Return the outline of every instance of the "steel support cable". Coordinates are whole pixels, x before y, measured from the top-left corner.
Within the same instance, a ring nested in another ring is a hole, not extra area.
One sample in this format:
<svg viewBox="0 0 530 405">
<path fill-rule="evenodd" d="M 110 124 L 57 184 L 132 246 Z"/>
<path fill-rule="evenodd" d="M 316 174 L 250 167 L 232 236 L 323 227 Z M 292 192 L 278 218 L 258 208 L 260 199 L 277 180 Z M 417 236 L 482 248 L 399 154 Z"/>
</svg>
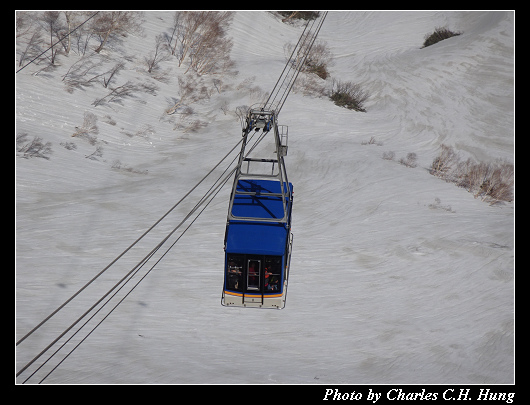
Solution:
<svg viewBox="0 0 530 405">
<path fill-rule="evenodd" d="M 23 383 L 27 382 L 36 373 L 52 358 L 83 328 L 110 302 L 128 282 L 132 280 L 141 269 L 154 255 L 163 245 L 182 225 L 185 221 L 191 217 L 206 200 L 210 199 L 204 207 L 194 219 L 164 253 L 142 277 L 120 300 L 80 342 L 40 381 L 41 384 L 53 371 L 59 367 L 73 351 L 87 339 L 90 335 L 127 297 L 154 268 L 184 235 L 187 231 L 204 211 L 209 204 L 210 204 L 233 174 L 236 168 L 233 168 L 217 186 L 215 186 L 230 167 L 234 163 L 234 159 L 200 200 L 181 223 L 174 228 L 165 238 L 114 287 L 108 292 L 110 293 L 117 285 L 122 284 L 106 302 L 82 325 L 43 363 L 29 376 L 25 379 Z M 108 294 L 108 293 L 91 308 L 94 309 Z M 85 314 L 75 323 L 77 323 L 87 314 Z M 124 282 L 125 278 L 129 278 Z"/>
<path fill-rule="evenodd" d="M 59 340 L 96 307 L 115 289 L 127 278 L 134 272 L 138 272 L 143 266 L 173 234 L 177 230 L 183 225 L 212 194 L 215 186 L 230 167 L 239 156 L 239 152 L 232 160 L 227 167 L 210 188 L 197 203 L 194 207 L 179 224 L 175 227 L 171 233 L 167 236 L 154 248 L 134 267 L 105 294 L 71 325 L 44 349 L 20 370 L 17 374 L 17 377 L 47 351 Z M 224 158 L 215 166 L 217 167 L 242 141 L 241 139 Z M 237 166 L 229 173 L 223 181 L 223 186 L 237 168 Z M 262 138 L 262 137 L 256 141 L 251 150 L 256 147 Z M 209 175 L 214 170 L 212 169 L 201 181 Z M 253 134 L 250 139 L 251 140 L 255 134 Z"/>
<path fill-rule="evenodd" d="M 63 343 L 55 352 L 50 355 L 46 361 L 45 361 L 22 382 L 24 384 L 32 377 L 68 343 L 76 334 L 94 318 L 108 303 L 138 272 L 149 259 L 141 261 L 142 263 L 132 275 L 130 271 L 122 280 L 115 285 L 119 285 L 125 278 L 129 277 L 129 280 L 125 281 L 122 285 L 100 308 Z M 40 357 L 74 326 L 87 314 L 94 308 L 99 304 L 97 302 L 92 308 L 83 315 L 66 330 L 64 334 L 63 334 L 37 356 L 35 357 L 33 361 L 26 365 L 29 366 Z M 25 370 L 26 369 L 21 369 L 17 376 Z"/>
<path fill-rule="evenodd" d="M 317 19 L 316 19 L 311 22 L 311 27 L 306 35 L 304 37 L 305 29 L 309 26 L 309 22 L 305 27 L 301 35 L 297 44 L 294 48 L 289 59 L 286 64 L 272 92 L 264 106 L 264 108 L 269 101 L 283 75 L 283 79 L 281 84 L 270 103 L 271 108 L 280 92 L 282 87 L 293 69 L 295 71 L 289 80 L 283 94 L 289 94 L 290 90 L 294 84 L 303 62 L 305 61 L 308 55 L 320 28 L 319 27 L 316 33 L 310 34 Z M 319 25 L 321 26 L 327 14 L 327 11 L 324 16 L 320 18 Z M 297 62 L 292 61 L 295 51 Z M 283 74 L 288 65 L 289 69 L 284 77 Z M 283 105 L 281 98 L 277 105 Z M 303 50 L 302 58 L 299 56 Z M 306 43 L 311 43 L 307 48 Z M 300 42 L 303 38 L 303 42 L 300 46 Z"/>
<path fill-rule="evenodd" d="M 217 192 L 209 194 L 214 196 L 208 201 L 204 207 L 176 240 L 171 245 L 148 271 L 138 281 L 120 300 L 105 316 L 73 349 L 42 379 L 39 383 L 41 383 L 71 355 L 103 322 L 128 296 L 147 276 L 163 258 L 174 246 L 194 223 L 218 194 L 230 178 L 235 171 L 235 167 L 225 178 L 220 186 L 217 187 Z M 113 295 L 107 302 L 115 296 Z"/>
<path fill-rule="evenodd" d="M 290 62 L 298 46 L 304 35 L 305 31 L 309 25 L 310 24 L 306 24 L 302 33 L 290 56 L 285 65 L 283 69 L 268 98 L 265 102 L 264 104 L 264 108 L 265 108 L 269 101 L 271 97 L 274 93 L 278 84 L 280 81 L 284 73 L 286 68 L 290 65 Z"/>
<path fill-rule="evenodd" d="M 26 382 L 34 375 L 52 358 L 82 329 L 94 318 L 143 267 L 179 228 L 199 209 L 201 205 L 211 197 L 205 206 L 182 233 L 138 282 L 77 345 L 39 382 L 43 382 L 77 347 L 87 339 L 94 330 L 98 327 L 153 269 L 181 238 L 218 194 L 222 188 L 228 181 L 238 167 L 233 168 L 221 181 L 221 179 L 239 156 L 238 153 L 210 188 L 197 203 L 195 206 L 177 226 L 135 266 L 105 294 L 43 350 L 28 363 L 17 373 L 17 377 L 37 360 L 93 310 L 113 291 L 118 288 L 96 312 L 82 325 L 53 353 L 29 376 L 22 383 Z M 252 152 L 264 138 L 269 131 L 263 131 L 251 147 L 246 156 Z M 253 132 L 248 142 L 250 142 L 257 132 Z M 239 143 L 223 159 L 223 160 L 236 148 Z"/>
<path fill-rule="evenodd" d="M 132 278 L 143 266 L 160 248 L 197 210 L 212 194 L 215 186 L 230 167 L 239 156 L 239 152 L 223 172 L 217 179 L 210 188 L 203 196 L 195 206 L 177 226 L 154 248 L 105 294 L 74 322 L 55 339 L 20 370 L 16 375 L 17 377 L 36 361 L 54 345 L 76 325 L 84 318 L 95 308 L 113 291 L 129 277 Z M 193 189 L 189 191 L 187 195 L 183 197 L 179 203 L 188 195 L 207 177 L 212 173 L 215 168 L 230 155 L 243 139 L 243 137 L 223 158 Z M 235 171 L 238 167 L 234 167 L 222 182 L 224 185 Z M 254 149 L 264 137 L 264 133 L 260 138 L 256 140 L 250 151 Z M 176 205 L 164 215 L 167 216 L 176 206 Z M 46 362 L 41 365 L 41 367 L 58 351 L 62 348 L 59 348 Z M 255 133 L 253 133 L 249 141 L 254 137 Z M 41 368 L 39 367 L 28 379 L 37 371 Z M 69 302 L 65 302 L 62 307 L 63 307 Z M 157 222 L 161 222 L 162 218 Z M 150 229 L 154 228 L 155 224 Z M 187 227 L 183 234 L 188 229 Z M 55 313 L 62 309 L 60 308 Z M 145 236 L 146 232 L 142 237 Z M 107 304 L 105 303 L 102 307 Z M 54 315 L 53 313 L 50 317 Z"/>
<path fill-rule="evenodd" d="M 293 87 L 296 80 L 301 70 L 301 68 L 305 62 L 316 39 L 319 33 L 328 12 L 326 11 L 322 17 L 317 27 L 316 31 L 311 40 L 308 48 L 303 57 L 298 69 L 296 69 L 296 73 L 288 88 L 287 94 L 284 90 L 284 95 L 280 100 L 277 106 L 276 113 L 279 114 L 290 92 Z"/>
<path fill-rule="evenodd" d="M 222 182 L 221 186 L 218 185 L 214 188 L 221 178 L 231 166 L 235 160 L 234 158 L 232 161 L 212 186 L 180 223 L 160 242 L 139 262 L 121 279 L 100 298 L 84 313 L 76 320 L 55 339 L 44 349 L 22 368 L 16 375 L 17 377 L 36 361 L 64 336 L 76 325 L 91 312 L 110 294 L 123 283 L 122 287 L 129 281 L 124 281 L 128 278 L 131 279 L 152 257 L 175 232 L 185 223 L 216 190 L 221 188 L 231 176 L 235 172 L 236 168 L 232 169 Z M 59 351 L 57 350 L 46 362 L 41 365 L 41 367 L 52 357 Z M 106 302 L 96 313 L 106 305 Z M 178 241 L 188 228 L 182 234 L 177 240 Z M 107 302 L 119 291 L 118 290 Z M 69 340 L 76 334 L 74 333 Z M 95 315 L 94 314 L 87 322 Z M 41 368 L 39 367 L 35 372 Z M 34 374 L 33 373 L 28 379 Z"/>
<path fill-rule="evenodd" d="M 236 144 L 215 166 L 174 205 L 160 218 L 128 247 L 104 268 L 62 304 L 37 325 L 16 342 L 16 347 L 31 335 L 68 304 L 113 265 L 131 249 L 153 229 L 177 207 L 181 203 L 217 168 L 239 145 L 243 141 L 240 139 Z"/>
<path fill-rule="evenodd" d="M 60 306 L 46 318 L 29 332 L 20 339 L 16 344 L 17 346 L 21 343 L 38 329 L 52 317 L 63 308 L 85 289 L 100 276 L 114 264 L 126 253 L 135 245 L 167 216 L 205 180 L 237 147 L 242 140 L 240 140 L 208 173 L 183 197 L 146 231 L 124 251 L 117 257 L 99 273 L 79 290 Z M 189 219 L 202 203 L 207 199 L 206 194 L 194 208 L 178 226 L 158 245 L 140 262 L 128 273 L 110 290 L 103 296 L 87 311 L 76 321 L 68 328 L 57 338 L 51 343 L 40 353 L 32 360 L 23 367 L 17 374 L 18 376 L 24 371 L 47 351 L 51 347 L 70 330 L 78 323 L 100 303 L 119 285 L 136 270 L 135 275 L 139 270 L 158 250 L 177 229 L 179 229 L 186 220 Z M 198 217 L 211 202 L 220 190 L 222 186 L 221 186 L 206 206 L 198 215 L 175 242 L 171 246 L 164 254 L 162 257 L 167 253 L 189 228 L 195 221 Z M 257 140 L 251 149 L 248 153 L 250 153 L 264 137 L 265 133 Z M 236 167 L 228 175 L 223 182 L 223 187 L 224 186 L 230 177 L 235 171 L 238 168 Z M 313 38 L 311 45 L 312 46 L 320 28 L 325 17 L 324 15 L 320 24 L 316 34 Z M 282 73 L 282 75 L 291 60 L 296 48 L 296 46 L 288 62 L 286 64 Z M 298 72 L 294 79 L 289 87 L 289 92 L 297 77 L 299 72 Z M 283 102 L 285 102 L 285 98 L 281 97 L 280 102 L 283 99 L 281 106 L 283 106 Z M 279 82 L 281 78 L 281 76 L 276 83 L 275 88 Z M 303 32 L 298 42 L 299 43 L 303 36 Z M 305 55 L 304 62 L 307 57 L 307 52 Z M 104 319 L 111 314 L 109 313 Z M 235 158 L 229 166 L 234 162 Z M 161 258 L 155 264 L 155 265 L 159 262 Z M 125 297 L 119 302 L 121 303 Z M 112 296 L 114 297 L 117 292 Z M 277 94 L 276 94 L 274 99 L 276 98 Z M 134 275 L 129 278 L 131 279 Z M 213 186 L 209 189 L 211 190 Z M 149 271 L 153 270 L 151 268 Z M 224 170 L 226 171 L 228 168 Z M 207 196 L 211 195 L 211 193 Z M 145 276 L 141 279 L 145 278 Z M 109 299 L 107 302 L 111 300 Z"/>
<path fill-rule="evenodd" d="M 298 62 L 292 62 L 293 56 L 296 51 L 296 58 L 299 62 L 300 59 L 299 56 L 305 45 L 315 24 L 316 19 L 311 23 L 311 27 L 308 32 L 306 36 L 304 36 L 305 31 L 309 25 L 309 23 L 307 23 L 295 46 L 291 55 L 287 61 L 283 70 L 271 93 L 272 96 L 279 82 L 283 76 L 282 83 L 274 95 L 274 97 L 270 103 L 271 108 L 276 98 L 280 92 L 282 87 L 289 76 L 291 70 L 296 69 Z M 288 65 L 289 69 L 284 77 L 283 74 Z M 264 109 L 270 98 L 270 95 L 265 104 Z M 300 46 L 300 42 L 303 38 L 303 42 Z"/>
<path fill-rule="evenodd" d="M 294 84 L 306 60 L 317 37 L 324 20 L 328 12 L 326 12 L 320 19 L 315 32 L 311 35 L 308 34 L 306 38 L 308 46 L 304 48 L 306 41 L 305 40 L 301 48 L 297 54 L 297 61 L 294 67 L 294 73 L 290 80 L 285 88 L 283 93 L 275 107 L 275 111 L 279 114 L 290 92 L 294 86 Z M 302 49 L 303 51 L 300 57 L 298 57 Z"/>
</svg>

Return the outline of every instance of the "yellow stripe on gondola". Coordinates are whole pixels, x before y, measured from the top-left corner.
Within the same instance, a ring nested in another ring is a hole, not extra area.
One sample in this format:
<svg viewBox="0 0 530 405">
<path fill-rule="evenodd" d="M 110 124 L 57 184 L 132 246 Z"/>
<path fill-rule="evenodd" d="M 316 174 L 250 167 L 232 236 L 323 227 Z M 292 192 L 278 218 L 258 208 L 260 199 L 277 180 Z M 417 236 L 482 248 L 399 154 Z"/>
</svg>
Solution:
<svg viewBox="0 0 530 405">
<path fill-rule="evenodd" d="M 228 295 L 236 296 L 241 297 L 243 296 L 243 293 L 239 293 L 231 291 L 224 290 L 224 293 Z M 282 294 L 263 294 L 263 298 L 274 298 L 281 297 L 284 295 Z M 250 298 L 258 298 L 262 297 L 262 294 L 255 294 L 245 293 L 244 296 Z"/>
</svg>

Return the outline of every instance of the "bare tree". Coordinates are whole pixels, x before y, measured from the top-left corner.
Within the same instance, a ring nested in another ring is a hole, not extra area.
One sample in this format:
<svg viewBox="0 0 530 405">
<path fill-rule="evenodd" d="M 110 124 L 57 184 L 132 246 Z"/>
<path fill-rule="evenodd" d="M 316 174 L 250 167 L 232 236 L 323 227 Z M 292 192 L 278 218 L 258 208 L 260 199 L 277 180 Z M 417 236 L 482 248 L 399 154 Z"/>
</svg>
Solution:
<svg viewBox="0 0 530 405">
<path fill-rule="evenodd" d="M 95 100 L 91 105 L 97 106 L 103 103 L 116 102 L 120 102 L 125 98 L 133 96 L 134 92 L 139 91 L 140 87 L 128 80 L 125 84 L 118 86 L 114 88 L 110 88 L 110 92 L 103 97 Z"/>
<path fill-rule="evenodd" d="M 30 59 L 40 52 L 39 45 L 41 41 L 41 29 L 39 25 L 35 23 L 34 13 L 26 11 L 17 11 L 16 14 L 15 24 L 16 32 L 16 52 L 19 58 L 18 67 L 22 66 L 25 60 Z"/>
<path fill-rule="evenodd" d="M 67 87 L 67 90 L 70 94 L 76 88 L 89 87 L 96 83 L 98 83 L 100 78 L 104 75 L 109 73 L 109 71 L 101 72 L 100 68 L 102 67 L 103 61 L 101 57 L 92 57 L 82 56 L 79 60 L 72 64 L 68 70 L 63 76 L 62 81 L 64 81 Z M 103 84 L 106 88 L 113 75 L 117 73 L 117 67 L 115 67 L 113 72 L 105 84 L 105 78 L 103 78 Z"/>
<path fill-rule="evenodd" d="M 152 73 L 154 70 L 158 69 L 158 64 L 163 61 L 168 59 L 169 55 L 167 51 L 166 52 L 166 47 L 164 41 L 164 35 L 158 35 L 155 40 L 155 48 L 153 52 L 152 52 L 146 57 L 144 59 L 148 69 L 148 73 Z"/>
<path fill-rule="evenodd" d="M 184 78 L 180 77 L 178 78 L 179 90 L 179 94 L 180 98 L 178 100 L 173 106 L 166 110 L 166 113 L 169 115 L 174 113 L 181 107 L 209 98 L 209 93 L 207 88 L 201 80 L 192 76 L 187 76 Z"/>
<path fill-rule="evenodd" d="M 57 35 L 61 28 L 61 24 L 59 18 L 60 13 L 57 11 L 45 11 L 40 18 L 43 24 L 48 32 L 49 36 L 50 48 L 51 51 L 50 56 L 50 64 L 54 65 L 56 56 L 58 49 L 54 49 L 54 35 Z"/>
<path fill-rule="evenodd" d="M 28 11 L 17 11 L 15 15 L 15 20 L 16 38 L 18 38 L 26 34 L 30 31 L 32 26 L 31 17 Z"/>
<path fill-rule="evenodd" d="M 177 56 L 179 66 L 181 66 L 193 44 L 193 39 L 199 27 L 205 19 L 208 12 L 204 11 L 199 12 L 185 11 L 180 12 L 176 12 L 175 17 L 176 31 L 175 44 L 172 51 L 173 55 Z"/>
<path fill-rule="evenodd" d="M 69 43 L 73 42 L 73 47 L 76 53 L 80 55 L 85 55 L 87 49 L 90 41 L 97 34 L 94 30 L 94 22 L 80 26 L 81 21 L 77 20 L 80 19 L 85 20 L 90 17 L 95 13 L 92 12 L 65 12 L 65 14 L 68 13 L 67 24 L 71 24 L 72 27 L 78 27 L 74 32 L 69 34 L 67 39 Z"/>
<path fill-rule="evenodd" d="M 199 35 L 194 43 L 190 53 L 190 66 L 200 75 L 207 73 L 223 72 L 232 66 L 229 56 L 233 45 L 232 40 L 226 36 L 226 29 L 233 17 L 233 12 L 208 12 L 204 22 L 199 28 Z"/>
<path fill-rule="evenodd" d="M 127 11 L 107 11 L 99 13 L 92 25 L 94 32 L 100 36 L 101 42 L 99 47 L 94 51 L 98 53 L 103 49 L 109 39 L 109 38 L 132 33 L 141 32 L 141 27 L 140 22 L 142 14 L 141 12 Z"/>
<path fill-rule="evenodd" d="M 71 38 L 70 33 L 73 28 L 74 24 L 74 20 L 76 12 L 72 11 L 63 11 L 66 21 L 66 45 L 64 45 L 66 55 L 69 55 L 71 48 Z"/>
<path fill-rule="evenodd" d="M 452 175 L 454 169 L 458 164 L 460 160 L 453 148 L 453 147 L 442 144 L 440 154 L 433 161 L 431 165 L 430 172 L 435 176 L 448 179 L 447 178 Z M 462 170 L 461 166 L 459 172 L 468 170 Z"/>
<path fill-rule="evenodd" d="M 20 36 L 17 40 L 17 48 L 20 49 L 19 67 L 22 66 L 26 59 L 30 59 L 36 55 L 41 51 L 40 47 L 41 37 L 41 33 L 40 28 L 36 28 L 31 34 L 26 41 L 25 34 Z"/>
<path fill-rule="evenodd" d="M 171 50 L 172 55 L 176 56 L 180 67 L 185 61 L 189 61 L 188 70 L 192 69 L 199 74 L 223 72 L 229 69 L 233 64 L 229 57 L 233 42 L 227 36 L 226 29 L 233 19 L 233 12 L 205 11 L 183 11 L 175 13 L 173 26 L 171 30 L 171 35 L 166 35 L 165 38 Z"/>
<path fill-rule="evenodd" d="M 109 74 L 108 80 L 106 77 L 103 77 L 103 84 L 106 89 L 113 78 L 116 75 L 124 68 L 125 64 L 122 62 L 118 62 L 115 66 L 105 73 L 105 74 Z"/>
<path fill-rule="evenodd" d="M 173 25 L 170 29 L 171 34 L 165 33 L 164 38 L 171 53 L 171 55 L 175 55 L 177 46 L 179 43 L 178 37 L 180 33 L 180 28 L 182 12 L 176 11 L 174 15 Z"/>
</svg>

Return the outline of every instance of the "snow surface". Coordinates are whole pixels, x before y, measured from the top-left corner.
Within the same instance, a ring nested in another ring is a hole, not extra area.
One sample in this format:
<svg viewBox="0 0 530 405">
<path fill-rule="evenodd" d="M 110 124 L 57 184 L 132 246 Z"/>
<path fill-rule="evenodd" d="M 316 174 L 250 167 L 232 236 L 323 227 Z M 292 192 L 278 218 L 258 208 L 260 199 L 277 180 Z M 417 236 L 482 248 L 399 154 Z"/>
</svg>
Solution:
<svg viewBox="0 0 530 405">
<path fill-rule="evenodd" d="M 295 188 L 293 219 L 294 244 L 286 309 L 280 311 L 221 307 L 220 302 L 223 277 L 223 240 L 230 188 L 226 186 L 184 237 L 103 324 L 44 382 L 58 383 L 514 383 L 514 204 L 491 206 L 464 190 L 430 175 L 426 169 L 444 142 L 476 160 L 514 159 L 514 12 L 417 12 L 330 12 L 318 38 L 327 41 L 336 59 L 331 76 L 360 83 L 372 94 L 362 114 L 339 108 L 327 99 L 291 93 L 280 115 L 280 124 L 289 125 L 288 175 Z M 60 79 L 77 56 L 60 57 L 57 70 L 32 75 L 43 66 L 30 66 L 16 75 L 16 131 L 53 143 L 50 160 L 16 158 L 16 337 L 20 338 L 102 269 L 182 197 L 240 138 L 240 127 L 233 109 L 253 101 L 252 86 L 270 92 L 285 63 L 283 44 L 296 41 L 302 28 L 282 23 L 270 13 L 259 11 L 237 12 L 230 30 L 237 75 L 223 77 L 224 87 L 208 101 L 192 106 L 209 125 L 195 133 L 185 133 L 163 115 L 176 97 L 178 69 L 172 61 L 161 63 L 164 69 L 172 68 L 168 84 L 149 78 L 141 62 L 153 47 L 155 36 L 170 27 L 173 12 L 145 12 L 144 35 L 124 37 L 122 45 L 106 51 L 110 58 L 126 60 L 126 68 L 115 81 L 151 82 L 159 86 L 155 94 L 140 92 L 121 102 L 94 107 L 91 103 L 109 92 L 100 85 L 68 93 Z M 203 186 L 97 282 L 16 349 L 17 371 L 129 270 L 186 215 L 211 182 Z M 87 111 L 98 116 L 100 158 L 87 159 L 96 146 L 71 136 Z M 442 25 L 464 33 L 422 50 L 423 36 Z M 409 169 L 397 161 L 411 151 L 418 155 L 418 167 Z M 53 360 L 31 381 L 36 383 L 58 360 Z M 66 150 L 60 142 L 76 142 L 77 150 Z M 394 161 L 381 159 L 383 152 L 395 151 Z M 231 112 L 223 114 L 222 103 L 228 103 Z M 372 137 L 382 145 L 365 143 Z"/>
</svg>

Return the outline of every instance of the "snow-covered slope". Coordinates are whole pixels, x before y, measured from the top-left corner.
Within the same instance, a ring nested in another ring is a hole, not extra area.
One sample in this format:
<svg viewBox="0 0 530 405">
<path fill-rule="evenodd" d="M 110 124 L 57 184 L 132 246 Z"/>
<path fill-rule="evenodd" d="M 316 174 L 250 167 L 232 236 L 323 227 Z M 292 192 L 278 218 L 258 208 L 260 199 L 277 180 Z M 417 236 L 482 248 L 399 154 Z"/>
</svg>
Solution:
<svg viewBox="0 0 530 405">
<path fill-rule="evenodd" d="M 294 247 L 287 305 L 282 312 L 221 307 L 223 240 L 229 189 L 225 188 L 183 238 L 105 322 L 45 381 L 55 383 L 510 383 L 514 381 L 514 203 L 491 207 L 465 191 L 430 175 L 426 169 L 444 142 L 477 160 L 514 159 L 514 12 L 329 12 L 319 38 L 328 42 L 335 58 L 331 76 L 361 83 L 371 94 L 365 114 L 336 107 L 330 100 L 291 94 L 280 115 L 280 124 L 289 125 L 288 173 L 295 190 L 293 214 Z M 117 82 L 154 83 L 157 93 L 140 92 L 118 104 L 94 107 L 91 102 L 109 92 L 101 86 L 66 93 L 61 78 L 72 62 L 65 57 L 55 72 L 32 75 L 36 68 L 27 68 L 16 76 L 16 130 L 52 143 L 50 160 L 16 158 L 16 334 L 21 337 L 96 274 L 180 199 L 240 138 L 240 126 L 233 111 L 238 105 L 251 104 L 260 90 L 270 92 L 285 63 L 283 44 L 296 41 L 302 28 L 284 24 L 267 12 L 237 12 L 230 30 L 237 75 L 225 77 L 222 90 L 193 108 L 209 126 L 188 134 L 164 117 L 164 111 L 176 96 L 178 69 L 168 60 L 163 67 L 172 69 L 168 83 L 154 81 L 141 69 L 142 59 L 153 47 L 155 37 L 172 24 L 171 12 L 145 12 L 144 37 L 126 37 L 121 48 L 108 54 L 128 61 Z M 138 247 L 39 332 L 17 347 L 17 371 L 132 267 L 193 207 L 204 186 L 193 201 L 186 202 Z M 98 116 L 97 145 L 71 137 L 87 111 Z M 443 25 L 464 33 L 421 50 L 424 35 Z M 417 153 L 418 166 L 410 169 L 396 162 L 410 152 Z M 98 146 L 103 149 L 97 160 L 85 158 Z M 78 148 L 70 151 L 59 144 L 74 141 Z M 384 152 L 395 152 L 395 160 L 381 159 Z M 377 144 L 364 144 L 374 136 Z M 229 114 L 220 109 L 228 104 Z"/>
</svg>

